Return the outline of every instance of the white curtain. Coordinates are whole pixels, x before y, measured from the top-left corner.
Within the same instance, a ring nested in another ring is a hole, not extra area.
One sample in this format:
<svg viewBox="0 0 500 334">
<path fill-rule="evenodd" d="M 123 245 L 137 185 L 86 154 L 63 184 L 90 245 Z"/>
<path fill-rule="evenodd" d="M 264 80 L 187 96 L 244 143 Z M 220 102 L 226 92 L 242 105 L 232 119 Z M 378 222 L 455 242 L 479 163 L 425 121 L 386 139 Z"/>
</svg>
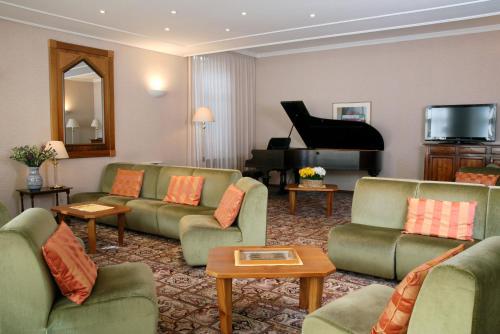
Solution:
<svg viewBox="0 0 500 334">
<path fill-rule="evenodd" d="M 255 130 L 255 58 L 239 54 L 229 52 L 216 54 L 190 57 L 189 65 L 190 85 L 190 104 L 188 110 L 188 144 L 189 148 L 188 157 L 188 164 L 195 166 L 243 169 L 244 161 L 249 158 L 251 150 L 254 144 Z M 205 135 L 203 137 L 201 124 L 192 122 L 193 115 L 199 107 L 207 107 L 214 113 L 215 122 L 206 123 Z"/>
</svg>

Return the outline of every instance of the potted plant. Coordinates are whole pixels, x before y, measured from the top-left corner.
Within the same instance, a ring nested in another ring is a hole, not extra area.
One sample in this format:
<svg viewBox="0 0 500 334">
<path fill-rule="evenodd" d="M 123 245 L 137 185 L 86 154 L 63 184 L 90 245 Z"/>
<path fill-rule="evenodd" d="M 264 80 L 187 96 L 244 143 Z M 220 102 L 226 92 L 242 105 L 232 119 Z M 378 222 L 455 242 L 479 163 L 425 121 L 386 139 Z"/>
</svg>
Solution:
<svg viewBox="0 0 500 334">
<path fill-rule="evenodd" d="M 326 174 L 326 170 L 321 167 L 306 167 L 299 170 L 300 180 L 300 184 L 304 187 L 323 187 L 323 179 Z"/>
<path fill-rule="evenodd" d="M 25 145 L 25 146 L 14 147 L 11 152 L 10 159 L 23 163 L 29 168 L 29 173 L 26 180 L 28 189 L 33 191 L 40 190 L 43 184 L 43 180 L 39 172 L 39 168 L 46 160 L 55 158 L 56 154 L 55 150 L 52 148 L 46 148 L 45 145 L 39 146 L 34 145 L 32 146 Z"/>
</svg>

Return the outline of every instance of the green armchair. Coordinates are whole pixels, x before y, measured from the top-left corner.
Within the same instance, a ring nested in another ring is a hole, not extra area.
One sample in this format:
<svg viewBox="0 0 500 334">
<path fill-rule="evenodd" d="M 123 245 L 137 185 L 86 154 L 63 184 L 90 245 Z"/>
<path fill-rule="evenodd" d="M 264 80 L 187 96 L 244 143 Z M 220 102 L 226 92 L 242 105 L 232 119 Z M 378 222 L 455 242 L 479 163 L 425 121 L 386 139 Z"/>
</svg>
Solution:
<svg viewBox="0 0 500 334">
<path fill-rule="evenodd" d="M 135 263 L 128 263 L 103 267 L 98 269 L 98 276 L 91 295 L 82 305 L 77 305 L 61 295 L 43 258 L 41 247 L 56 229 L 57 225 L 51 214 L 43 209 L 36 208 L 27 210 L 0 228 L 0 286 L 2 287 L 0 301 L 0 333 L 75 333 L 122 333 L 157 333 L 158 308 L 152 272 L 145 264 Z"/>
</svg>

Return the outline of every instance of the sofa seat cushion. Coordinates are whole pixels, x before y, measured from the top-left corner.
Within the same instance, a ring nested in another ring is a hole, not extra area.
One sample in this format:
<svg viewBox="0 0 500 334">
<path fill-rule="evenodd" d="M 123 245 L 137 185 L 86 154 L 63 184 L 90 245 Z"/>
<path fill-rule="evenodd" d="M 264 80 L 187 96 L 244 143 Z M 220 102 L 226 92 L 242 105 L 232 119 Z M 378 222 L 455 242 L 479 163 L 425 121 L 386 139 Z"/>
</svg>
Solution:
<svg viewBox="0 0 500 334">
<path fill-rule="evenodd" d="M 112 195 L 109 195 L 98 198 L 98 202 L 99 202 L 105 205 L 105 204 L 114 205 L 125 205 L 130 201 L 134 199 L 133 197 L 118 196 Z"/>
<path fill-rule="evenodd" d="M 70 196 L 70 201 L 72 204 L 77 203 L 92 201 L 96 201 L 100 198 L 108 195 L 107 193 L 101 192 L 81 192 L 83 193 L 79 193 Z"/>
<path fill-rule="evenodd" d="M 139 263 L 126 263 L 99 268 L 96 282 L 92 293 L 83 305 L 79 306 L 62 297 L 56 300 L 48 321 L 48 333 L 156 333 L 157 327 L 158 309 L 152 272 L 147 265 Z"/>
<path fill-rule="evenodd" d="M 207 262 L 208 252 L 211 248 L 225 246 L 243 245 L 243 240 L 241 231 L 237 226 L 233 226 L 223 229 L 215 218 L 211 215 L 190 215 L 182 218 L 180 222 L 180 237 L 184 258 L 189 265 L 205 265 Z"/>
<path fill-rule="evenodd" d="M 160 207 L 165 205 L 165 203 L 158 200 L 140 199 L 128 201 L 126 205 L 133 210 L 127 214 L 126 227 L 137 231 L 141 231 L 146 233 L 159 234 L 158 229 L 157 212 Z"/>
<path fill-rule="evenodd" d="M 468 246 L 474 243 L 470 241 L 443 238 L 409 234 L 403 234 L 399 239 L 396 246 L 396 273 L 397 279 L 401 280 L 411 271 L 420 265 L 461 244 Z"/>
<path fill-rule="evenodd" d="M 394 290 L 387 286 L 374 284 L 348 294 L 322 307 L 310 314 L 306 317 L 303 324 L 302 333 L 307 334 L 366 334 L 370 333 L 372 326 L 376 323 L 378 318 L 383 311 Z"/>
<path fill-rule="evenodd" d="M 352 271 L 386 278 L 393 279 L 395 275 L 394 261 L 395 255 L 396 243 L 401 234 L 401 230 L 364 225 L 354 224 L 353 223 L 334 227 L 330 232 L 328 244 L 328 255 L 338 269 Z"/>
<path fill-rule="evenodd" d="M 163 236 L 178 239 L 180 238 L 179 229 L 179 225 L 181 218 L 187 215 L 212 215 L 216 209 L 210 207 L 202 206 L 194 206 L 178 204 L 165 204 L 164 201 L 162 206 L 158 208 L 157 214 L 158 228 L 158 233 Z"/>
</svg>

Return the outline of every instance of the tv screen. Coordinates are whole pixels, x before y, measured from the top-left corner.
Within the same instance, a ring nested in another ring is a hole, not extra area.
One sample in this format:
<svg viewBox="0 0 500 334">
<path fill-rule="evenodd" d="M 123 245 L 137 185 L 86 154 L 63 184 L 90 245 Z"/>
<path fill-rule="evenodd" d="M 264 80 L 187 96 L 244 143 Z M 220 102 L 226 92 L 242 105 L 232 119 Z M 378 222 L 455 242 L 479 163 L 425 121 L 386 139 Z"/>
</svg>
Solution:
<svg viewBox="0 0 500 334">
<path fill-rule="evenodd" d="M 496 104 L 478 104 L 476 105 L 454 105 L 432 106 L 427 107 L 426 112 L 425 135 L 425 140 L 446 141 L 495 141 L 496 119 Z"/>
</svg>

